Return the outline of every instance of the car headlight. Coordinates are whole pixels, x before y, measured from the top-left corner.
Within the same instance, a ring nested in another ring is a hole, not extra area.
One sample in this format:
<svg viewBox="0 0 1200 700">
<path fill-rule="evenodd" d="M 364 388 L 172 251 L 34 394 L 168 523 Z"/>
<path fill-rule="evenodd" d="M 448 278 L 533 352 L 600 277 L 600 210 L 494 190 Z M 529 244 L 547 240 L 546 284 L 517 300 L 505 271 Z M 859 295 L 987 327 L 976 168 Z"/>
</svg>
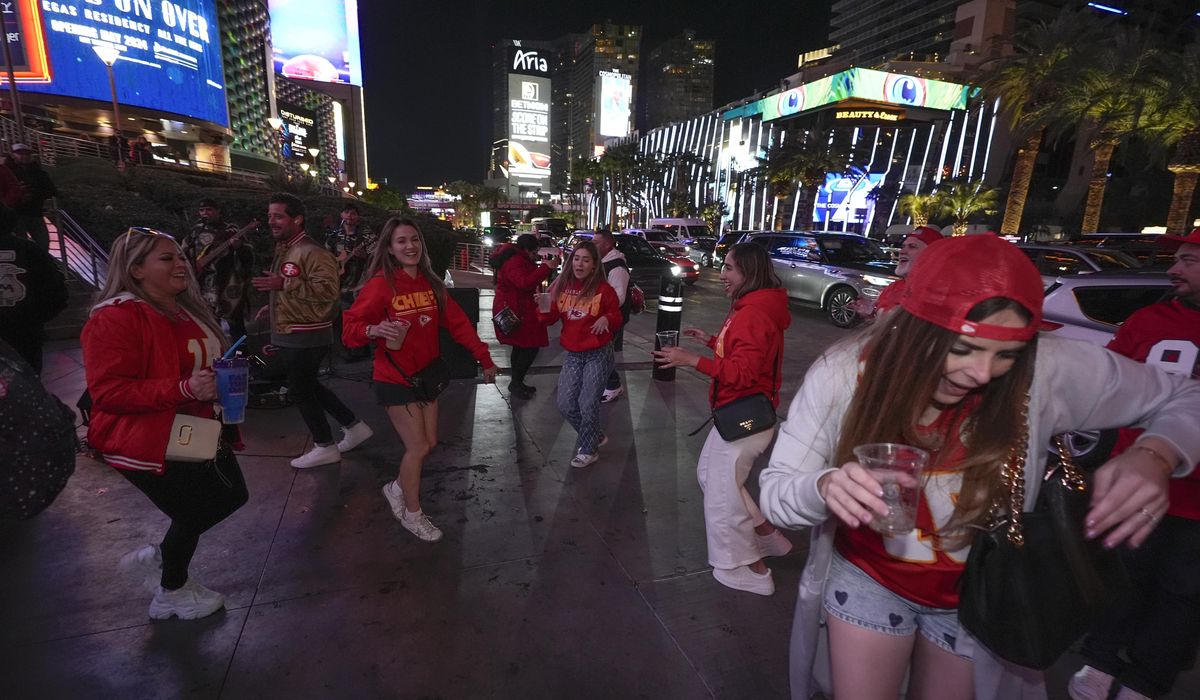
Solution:
<svg viewBox="0 0 1200 700">
<path fill-rule="evenodd" d="M 689 246 L 684 246 L 684 250 L 686 254 L 687 253 L 691 251 L 691 247 Z"/>
<path fill-rule="evenodd" d="M 867 283 L 875 286 L 886 287 L 895 281 L 894 279 L 890 278 L 871 275 L 864 275 L 863 278 Z"/>
<path fill-rule="evenodd" d="M 490 247 L 494 245 L 494 242 L 492 238 L 486 235 L 482 240 L 484 246 Z"/>
<path fill-rule="evenodd" d="M 673 265 L 671 268 L 672 275 L 676 276 L 680 276 L 683 271 L 681 267 L 677 265 Z"/>
</svg>

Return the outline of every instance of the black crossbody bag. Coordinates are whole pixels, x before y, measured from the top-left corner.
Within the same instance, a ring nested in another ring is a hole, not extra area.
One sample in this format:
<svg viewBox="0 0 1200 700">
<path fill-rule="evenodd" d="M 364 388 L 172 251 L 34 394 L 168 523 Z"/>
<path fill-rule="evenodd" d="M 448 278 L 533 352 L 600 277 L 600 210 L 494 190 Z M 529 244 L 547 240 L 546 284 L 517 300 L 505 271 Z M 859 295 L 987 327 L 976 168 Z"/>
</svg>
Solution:
<svg viewBox="0 0 1200 700">
<path fill-rule="evenodd" d="M 448 386 L 450 379 L 450 368 L 441 356 L 439 344 L 439 352 L 429 364 L 411 376 L 402 369 L 392 356 L 392 351 L 385 347 L 384 355 L 393 366 L 411 386 L 412 393 L 417 400 L 422 403 L 429 403 L 435 400 Z M 441 310 L 438 306 L 438 316 L 440 321 Z"/>
<path fill-rule="evenodd" d="M 758 393 L 739 398 L 712 409 L 711 420 L 721 438 L 727 442 L 732 442 L 768 430 L 776 424 L 777 416 L 772 397 L 764 393 Z M 778 379 L 781 356 L 777 356 L 774 363 L 774 370 L 771 387 L 775 388 Z M 714 378 L 711 397 L 714 404 L 718 393 L 718 381 Z M 694 435 L 700 432 L 708 422 L 708 420 L 696 430 L 688 435 Z"/>
</svg>

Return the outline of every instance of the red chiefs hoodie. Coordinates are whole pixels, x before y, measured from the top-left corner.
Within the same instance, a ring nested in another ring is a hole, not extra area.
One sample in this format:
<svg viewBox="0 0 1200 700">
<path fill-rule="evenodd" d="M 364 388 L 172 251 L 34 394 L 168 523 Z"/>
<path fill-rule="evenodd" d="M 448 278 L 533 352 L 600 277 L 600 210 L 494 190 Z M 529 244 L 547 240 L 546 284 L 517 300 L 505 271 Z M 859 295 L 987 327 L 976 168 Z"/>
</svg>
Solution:
<svg viewBox="0 0 1200 700">
<path fill-rule="evenodd" d="M 759 393 L 767 394 L 778 408 L 781 377 L 777 369 L 782 358 L 784 330 L 789 327 L 791 319 L 786 292 L 783 288 L 753 290 L 736 300 L 721 330 L 708 345 L 714 350 L 714 358 L 701 357 L 696 369 L 715 379 L 717 395 L 709 398 L 715 408 L 738 398 Z"/>
<path fill-rule="evenodd" d="M 547 325 L 552 325 L 561 319 L 563 324 L 560 336 L 560 343 L 565 350 L 572 352 L 585 352 L 603 347 L 610 342 L 622 323 L 619 301 L 614 289 L 605 282 L 601 282 L 595 293 L 588 299 L 579 298 L 580 286 L 575 281 L 567 284 L 548 314 L 539 314 L 539 318 Z M 608 317 L 608 328 L 604 333 L 596 334 L 592 333 L 592 326 L 601 316 Z"/>
<path fill-rule="evenodd" d="M 410 376 L 424 368 L 440 355 L 439 326 L 447 328 L 452 338 L 469 350 L 485 369 L 495 366 L 486 346 L 479 338 L 474 326 L 454 300 L 447 294 L 439 311 L 438 300 L 429 282 L 421 274 L 414 278 L 398 269 L 391 283 L 379 274 L 368 281 L 343 317 L 343 342 L 348 348 L 374 344 L 373 378 L 378 381 L 404 385 L 411 385 L 393 365 L 392 360 Z M 395 351 L 387 350 L 384 338 L 367 338 L 366 327 L 386 320 L 407 320 L 410 324 L 401 348 Z"/>
</svg>

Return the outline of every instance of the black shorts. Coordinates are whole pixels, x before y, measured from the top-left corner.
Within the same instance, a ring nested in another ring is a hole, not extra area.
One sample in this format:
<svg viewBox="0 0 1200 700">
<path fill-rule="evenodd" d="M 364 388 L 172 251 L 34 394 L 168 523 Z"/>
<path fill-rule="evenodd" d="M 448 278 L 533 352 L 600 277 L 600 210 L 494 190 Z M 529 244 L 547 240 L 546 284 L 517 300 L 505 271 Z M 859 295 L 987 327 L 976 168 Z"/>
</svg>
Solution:
<svg viewBox="0 0 1200 700">
<path fill-rule="evenodd" d="M 424 403 L 416 398 L 411 387 L 400 384 L 375 380 L 374 387 L 377 403 L 382 406 L 404 405 L 414 403 Z"/>
</svg>

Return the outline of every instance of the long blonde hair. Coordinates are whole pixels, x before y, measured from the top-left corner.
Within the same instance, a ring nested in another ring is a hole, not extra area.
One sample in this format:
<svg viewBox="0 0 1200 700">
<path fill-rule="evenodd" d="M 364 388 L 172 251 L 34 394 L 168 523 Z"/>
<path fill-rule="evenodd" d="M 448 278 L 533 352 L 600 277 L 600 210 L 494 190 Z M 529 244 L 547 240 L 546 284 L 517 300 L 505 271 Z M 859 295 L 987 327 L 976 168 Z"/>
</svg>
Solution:
<svg viewBox="0 0 1200 700">
<path fill-rule="evenodd" d="M 122 294 L 131 294 L 166 316 L 172 316 L 168 310 L 145 294 L 139 281 L 133 276 L 132 267 L 142 265 L 159 240 L 168 240 L 182 257 L 182 250 L 171 235 L 151 229 L 133 227 L 116 239 L 111 248 L 105 285 L 96 295 L 95 302 L 96 307 Z M 214 312 L 202 296 L 193 268 L 189 263 L 186 289 L 178 295 L 177 300 L 181 308 L 188 312 L 204 329 L 221 343 L 222 348 L 228 347 L 229 340 Z"/>
<path fill-rule="evenodd" d="M 577 298 L 581 300 L 587 299 L 594 295 L 605 279 L 605 275 L 598 251 L 594 243 L 590 241 L 582 242 L 573 250 L 571 255 L 564 264 L 562 273 L 558 276 L 550 288 L 549 292 L 556 305 L 560 296 L 570 285 L 579 284 L 580 287 Z M 587 252 L 592 256 L 594 263 L 594 268 L 587 278 L 580 280 L 576 279 L 573 267 L 574 257 L 581 251 Z"/>
<path fill-rule="evenodd" d="M 417 232 L 422 248 L 418 269 L 430 284 L 440 305 L 444 302 L 445 292 L 445 284 L 432 270 L 426 237 L 413 219 L 402 217 L 392 217 L 384 224 L 366 269 L 360 289 L 370 280 L 378 275 L 382 275 L 394 289 L 395 273 L 403 268 L 391 253 L 390 249 L 394 232 L 401 226 L 409 226 Z"/>
</svg>

